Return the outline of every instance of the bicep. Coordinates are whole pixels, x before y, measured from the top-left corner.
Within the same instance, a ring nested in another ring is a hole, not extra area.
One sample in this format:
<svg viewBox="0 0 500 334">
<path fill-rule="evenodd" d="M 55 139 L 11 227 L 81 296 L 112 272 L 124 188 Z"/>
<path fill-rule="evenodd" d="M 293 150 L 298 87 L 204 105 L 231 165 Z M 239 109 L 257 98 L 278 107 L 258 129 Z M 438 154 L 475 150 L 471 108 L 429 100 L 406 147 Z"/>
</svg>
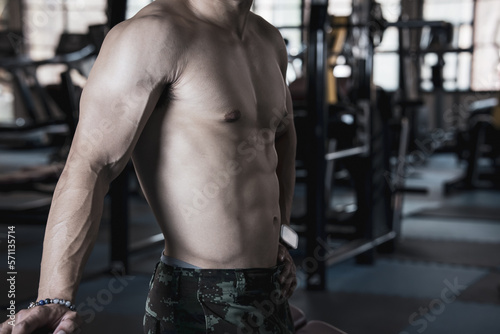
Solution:
<svg viewBox="0 0 500 334">
<path fill-rule="evenodd" d="M 107 168 L 111 178 L 115 177 L 126 164 L 139 137 L 161 94 L 163 88 L 162 81 L 148 70 L 151 66 L 149 60 L 134 47 L 131 42 L 124 42 L 123 38 L 112 36 L 104 46 L 96 62 L 83 92 L 80 105 L 80 117 L 69 158 L 74 162 L 78 161 L 90 166 L 94 170 L 100 171 Z"/>
</svg>

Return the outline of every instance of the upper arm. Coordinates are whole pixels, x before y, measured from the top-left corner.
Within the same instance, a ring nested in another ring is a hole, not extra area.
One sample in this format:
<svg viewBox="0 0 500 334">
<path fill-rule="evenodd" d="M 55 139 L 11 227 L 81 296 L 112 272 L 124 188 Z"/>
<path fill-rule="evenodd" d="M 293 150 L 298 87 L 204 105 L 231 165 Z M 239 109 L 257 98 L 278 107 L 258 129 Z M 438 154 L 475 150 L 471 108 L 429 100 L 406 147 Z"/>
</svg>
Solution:
<svg viewBox="0 0 500 334">
<path fill-rule="evenodd" d="M 286 115 L 278 128 L 276 135 L 277 139 L 287 132 L 293 145 L 295 142 L 295 130 L 293 121 L 294 117 L 293 112 L 293 105 L 291 95 L 288 86 L 286 82 L 286 75 L 288 64 L 288 55 L 285 43 L 279 31 L 276 28 L 273 40 L 274 45 L 277 55 L 279 66 L 282 74 L 285 87 L 285 97 Z"/>
<path fill-rule="evenodd" d="M 80 118 L 68 161 L 97 172 L 106 171 L 111 179 L 121 171 L 127 162 L 137 141 L 163 90 L 175 80 L 176 66 L 175 56 L 167 47 L 167 43 L 161 43 L 154 31 L 161 28 L 158 22 L 146 18 L 125 22 L 117 26 L 108 34 L 82 94 L 80 106 Z"/>
</svg>

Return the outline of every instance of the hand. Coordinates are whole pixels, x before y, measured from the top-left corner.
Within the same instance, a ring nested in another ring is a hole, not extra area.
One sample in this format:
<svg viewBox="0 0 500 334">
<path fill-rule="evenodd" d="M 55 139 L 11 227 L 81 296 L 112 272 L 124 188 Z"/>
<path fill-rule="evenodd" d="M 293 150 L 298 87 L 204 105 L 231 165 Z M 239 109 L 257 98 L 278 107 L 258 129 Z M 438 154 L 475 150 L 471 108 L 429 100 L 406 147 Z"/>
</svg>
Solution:
<svg viewBox="0 0 500 334">
<path fill-rule="evenodd" d="M 38 306 L 28 310 L 29 309 L 22 310 L 15 315 L 15 326 L 9 325 L 10 319 L 0 325 L 0 334 L 29 334 L 34 332 L 38 329 L 45 329 L 56 334 L 76 334 L 81 332 L 80 326 L 82 322 L 81 319 L 75 311 L 70 311 L 66 306 L 50 304 L 50 305 Z"/>
<path fill-rule="evenodd" d="M 279 279 L 282 286 L 282 292 L 284 297 L 287 298 L 291 297 L 297 285 L 296 268 L 292 258 L 287 248 L 279 243 L 278 256 L 278 262 L 285 264 L 284 268 L 280 275 Z"/>
</svg>

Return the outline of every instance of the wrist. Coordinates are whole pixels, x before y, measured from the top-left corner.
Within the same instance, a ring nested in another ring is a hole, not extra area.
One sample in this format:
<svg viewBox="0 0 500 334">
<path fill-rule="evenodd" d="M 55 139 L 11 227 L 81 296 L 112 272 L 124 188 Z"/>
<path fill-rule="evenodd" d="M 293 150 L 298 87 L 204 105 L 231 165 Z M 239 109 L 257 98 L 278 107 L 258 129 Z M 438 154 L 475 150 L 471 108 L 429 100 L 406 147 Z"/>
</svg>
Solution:
<svg viewBox="0 0 500 334">
<path fill-rule="evenodd" d="M 75 297 L 76 293 L 71 293 L 73 292 L 68 290 L 70 289 L 59 289 L 52 287 L 48 286 L 46 287 L 42 287 L 40 286 L 38 290 L 38 294 L 36 299 L 37 301 L 42 300 L 49 298 L 54 298 L 63 299 L 69 301 L 75 301 Z"/>
<path fill-rule="evenodd" d="M 39 306 L 54 305 L 58 305 L 63 306 L 67 308 L 72 311 L 76 311 L 76 305 L 74 305 L 71 301 L 63 299 L 57 298 L 47 298 L 43 299 L 39 299 L 38 301 L 31 302 L 28 308 L 29 309 Z"/>
</svg>

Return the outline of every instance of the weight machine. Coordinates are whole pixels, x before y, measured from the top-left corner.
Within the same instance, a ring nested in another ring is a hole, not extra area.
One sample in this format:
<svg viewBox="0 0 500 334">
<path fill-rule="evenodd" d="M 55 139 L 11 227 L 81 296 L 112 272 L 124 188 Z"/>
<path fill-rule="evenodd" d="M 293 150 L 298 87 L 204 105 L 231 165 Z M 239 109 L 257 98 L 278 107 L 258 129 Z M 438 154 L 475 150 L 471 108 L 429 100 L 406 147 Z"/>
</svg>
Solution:
<svg viewBox="0 0 500 334">
<path fill-rule="evenodd" d="M 385 174 L 390 171 L 387 143 L 387 121 L 377 104 L 377 93 L 372 81 L 374 46 L 374 36 L 383 32 L 384 22 L 373 16 L 376 6 L 374 1 L 353 0 L 353 13 L 348 24 L 338 25 L 352 29 L 363 44 L 363 49 L 354 57 L 357 85 L 355 104 L 359 120 L 358 125 L 364 132 L 356 145 L 352 147 L 335 150 L 335 142 L 329 141 L 328 129 L 332 108 L 328 105 L 326 75 L 330 70 L 327 59 L 328 0 L 320 0 L 311 2 L 308 33 L 307 66 L 307 84 L 306 117 L 302 135 L 298 132 L 299 142 L 303 141 L 307 148 L 304 162 L 307 204 L 306 213 L 300 220 L 306 224 L 305 234 L 307 242 L 304 268 L 307 273 L 307 289 L 312 290 L 325 290 L 326 267 L 355 256 L 360 263 L 372 263 L 374 259 L 374 248 L 389 242 L 391 248 L 399 230 L 399 214 L 401 207 L 401 196 L 392 190 L 390 182 L 401 184 L 400 177 L 389 182 Z M 349 241 L 338 247 L 329 247 L 327 239 L 327 228 L 336 220 L 327 214 L 328 210 L 327 174 L 332 172 L 332 165 L 339 160 L 349 160 L 352 172 L 357 180 L 355 185 L 358 209 L 351 222 L 356 226 L 355 233 L 339 237 Z M 406 141 L 401 146 L 401 154 L 405 154 Z"/>
</svg>

